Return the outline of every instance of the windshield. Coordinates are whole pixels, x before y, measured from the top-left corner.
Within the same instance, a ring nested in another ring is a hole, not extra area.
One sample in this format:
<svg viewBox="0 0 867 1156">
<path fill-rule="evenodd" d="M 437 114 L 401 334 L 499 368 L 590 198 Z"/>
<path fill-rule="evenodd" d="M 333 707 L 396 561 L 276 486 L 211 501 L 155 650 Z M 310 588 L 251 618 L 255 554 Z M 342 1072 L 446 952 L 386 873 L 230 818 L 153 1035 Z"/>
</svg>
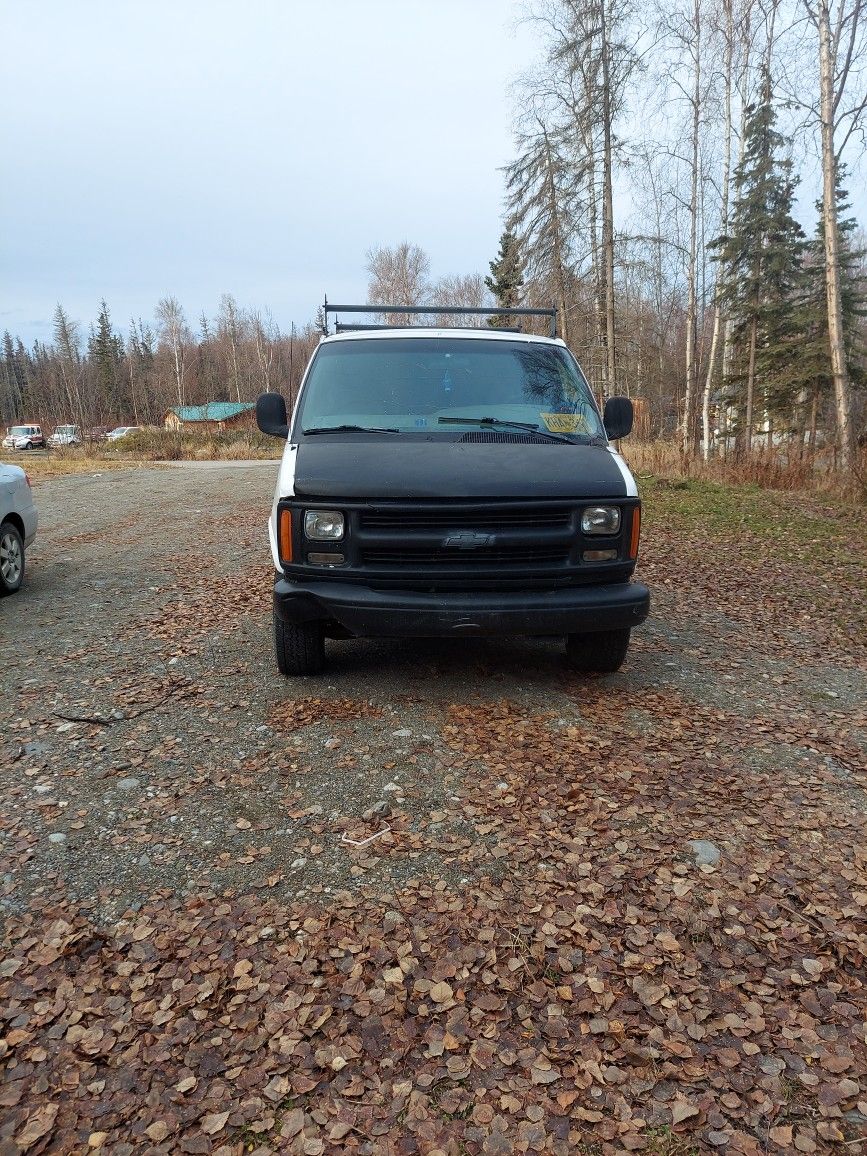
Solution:
<svg viewBox="0 0 867 1156">
<path fill-rule="evenodd" d="M 13 426 L 10 430 L 10 436 L 25 436 L 35 432 L 35 427 L 29 426 Z"/>
<path fill-rule="evenodd" d="M 534 342 L 456 338 L 416 338 L 352 339 L 320 346 L 311 365 L 294 434 L 320 427 L 357 426 L 454 437 L 463 435 L 478 420 L 493 419 L 486 424 L 523 423 L 544 433 L 605 437 L 589 388 L 575 360 L 562 347 Z"/>
</svg>

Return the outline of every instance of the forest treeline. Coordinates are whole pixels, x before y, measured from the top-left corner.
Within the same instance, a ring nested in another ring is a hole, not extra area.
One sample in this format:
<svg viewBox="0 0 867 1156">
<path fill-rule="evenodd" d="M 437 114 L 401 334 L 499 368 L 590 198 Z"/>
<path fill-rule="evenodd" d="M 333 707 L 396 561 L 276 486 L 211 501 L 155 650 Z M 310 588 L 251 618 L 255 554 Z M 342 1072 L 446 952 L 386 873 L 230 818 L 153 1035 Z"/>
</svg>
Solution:
<svg viewBox="0 0 867 1156">
<path fill-rule="evenodd" d="M 368 300 L 388 304 L 436 305 L 557 305 L 560 328 L 601 398 L 622 392 L 643 401 L 644 429 L 650 436 L 675 438 L 683 456 L 750 452 L 759 446 L 833 446 L 837 466 L 849 471 L 867 424 L 867 247 L 846 193 L 864 183 L 859 163 L 867 113 L 867 0 L 529 0 L 526 17 L 539 30 L 543 56 L 514 86 L 515 154 L 504 170 L 505 210 L 500 246 L 488 269 L 431 280 L 428 254 L 410 241 L 372 248 L 367 254 Z M 283 333 L 267 313 L 243 308 L 227 293 L 213 319 L 203 315 L 193 326 L 174 296 L 159 300 L 152 319 L 133 319 L 122 335 L 104 303 L 86 332 L 58 305 L 51 341 L 26 346 L 8 332 L 3 336 L 0 415 L 7 422 L 24 417 L 91 425 L 158 423 L 171 405 L 251 399 L 267 388 L 293 395 L 320 332 L 317 320 Z M 814 208 L 803 203 L 807 183 L 820 194 Z"/>
<path fill-rule="evenodd" d="M 85 430 L 119 424 L 160 425 L 169 407 L 217 401 L 247 401 L 268 390 L 279 390 L 292 397 L 320 333 L 312 323 L 284 334 L 267 313 L 241 308 L 231 294 L 223 295 L 216 318 L 200 317 L 196 332 L 188 322 L 181 304 L 172 296 L 158 301 L 153 320 L 132 319 L 124 337 L 114 325 L 105 300 L 85 337 L 79 323 L 71 318 L 61 304 L 55 309 L 52 342 L 35 341 L 29 349 L 7 332 L 3 336 L 0 416 L 7 424 L 19 419 L 41 420 L 48 428 L 59 422 L 73 422 Z"/>
<path fill-rule="evenodd" d="M 867 279 L 863 235 L 848 209 L 846 159 L 861 160 L 867 92 L 867 24 L 862 0 L 576 0 L 531 0 L 529 12 L 546 45 L 542 64 L 518 83 L 517 153 L 506 171 L 509 216 L 497 268 L 532 298 L 552 297 L 560 306 L 563 330 L 603 394 L 626 391 L 647 400 L 657 430 L 675 433 L 684 456 L 777 443 L 833 443 L 841 469 L 850 469 L 864 418 Z M 821 196 L 806 234 L 797 220 L 796 201 L 801 169 L 818 174 Z"/>
</svg>

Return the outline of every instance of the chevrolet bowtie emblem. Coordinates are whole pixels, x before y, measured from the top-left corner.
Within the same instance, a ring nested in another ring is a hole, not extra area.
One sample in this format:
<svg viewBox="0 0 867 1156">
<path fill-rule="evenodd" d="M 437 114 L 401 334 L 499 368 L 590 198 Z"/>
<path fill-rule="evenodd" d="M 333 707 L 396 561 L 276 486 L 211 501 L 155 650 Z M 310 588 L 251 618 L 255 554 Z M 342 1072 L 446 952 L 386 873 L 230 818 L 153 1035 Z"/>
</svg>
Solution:
<svg viewBox="0 0 867 1156">
<path fill-rule="evenodd" d="M 472 550 L 493 545 L 494 535 L 469 531 L 462 531 L 447 536 L 443 542 L 443 548 L 453 548 L 461 550 Z"/>
</svg>

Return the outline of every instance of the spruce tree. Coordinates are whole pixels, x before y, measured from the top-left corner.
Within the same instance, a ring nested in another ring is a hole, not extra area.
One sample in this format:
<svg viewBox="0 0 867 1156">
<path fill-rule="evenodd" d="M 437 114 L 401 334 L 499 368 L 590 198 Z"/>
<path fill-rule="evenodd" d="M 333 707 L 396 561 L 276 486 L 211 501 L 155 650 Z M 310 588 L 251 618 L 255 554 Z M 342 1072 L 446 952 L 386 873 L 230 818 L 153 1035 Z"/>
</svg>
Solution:
<svg viewBox="0 0 867 1156">
<path fill-rule="evenodd" d="M 499 251 L 495 260 L 489 263 L 491 275 L 485 278 L 485 285 L 493 293 L 498 305 L 503 308 L 516 308 L 520 301 L 523 284 L 523 265 L 518 240 L 514 232 L 507 229 L 501 234 Z M 499 315 L 489 319 L 488 324 L 492 327 L 503 327 L 509 325 L 509 318 L 505 315 Z"/>
<path fill-rule="evenodd" d="M 19 418 L 26 389 L 26 380 L 22 362 L 14 346 L 10 333 L 5 330 L 3 338 L 3 358 L 2 389 L 0 389 L 0 421 L 10 423 Z"/>
<path fill-rule="evenodd" d="M 760 99 L 747 110 L 743 156 L 735 172 L 735 197 L 727 235 L 713 242 L 725 273 L 721 294 L 733 323 L 733 371 L 727 385 L 729 394 L 738 401 L 740 437 L 748 449 L 751 444 L 758 404 L 772 419 L 789 418 L 804 377 L 799 358 L 802 324 L 804 234 L 791 213 L 798 179 L 793 175 L 791 160 L 784 156 L 784 139 L 777 130 L 769 73 L 765 69 Z"/>
<path fill-rule="evenodd" d="M 101 304 L 95 330 L 91 329 L 88 350 L 94 375 L 99 408 L 101 414 L 116 412 L 120 383 L 120 370 L 124 349 L 120 338 L 113 330 L 107 305 L 104 299 Z"/>
</svg>

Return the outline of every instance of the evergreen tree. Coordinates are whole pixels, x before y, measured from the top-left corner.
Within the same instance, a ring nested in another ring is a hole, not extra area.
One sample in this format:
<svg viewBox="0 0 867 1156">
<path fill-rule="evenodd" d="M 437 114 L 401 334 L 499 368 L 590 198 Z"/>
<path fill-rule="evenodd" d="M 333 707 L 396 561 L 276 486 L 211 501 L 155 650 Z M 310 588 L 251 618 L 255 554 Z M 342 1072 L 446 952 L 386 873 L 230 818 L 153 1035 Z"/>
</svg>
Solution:
<svg viewBox="0 0 867 1156">
<path fill-rule="evenodd" d="M 823 204 L 821 200 L 816 202 L 818 217 L 816 233 L 808 245 L 805 264 L 808 286 L 804 304 L 804 324 L 806 339 L 801 350 L 803 369 L 807 382 L 802 398 L 808 411 L 807 420 L 814 433 L 817 412 L 821 403 L 833 394 L 833 375 L 831 363 L 825 261 L 825 234 Z M 841 165 L 835 190 L 838 226 L 841 282 L 841 300 L 846 367 L 850 383 L 855 390 L 867 386 L 867 346 L 864 333 L 864 319 L 867 315 L 867 285 L 862 274 L 863 260 L 867 250 L 858 247 L 856 240 L 857 221 L 847 213 L 851 206 L 842 183 L 845 177 L 845 167 Z"/>
<path fill-rule="evenodd" d="M 735 197 L 727 235 L 713 242 L 726 277 L 720 292 L 733 324 L 734 359 L 727 391 L 738 400 L 740 434 L 748 449 L 751 445 L 757 402 L 771 418 L 789 418 L 804 378 L 799 356 L 802 333 L 802 318 L 804 233 L 791 214 L 797 180 L 793 175 L 791 160 L 783 156 L 784 140 L 776 128 L 776 114 L 772 99 L 770 74 L 764 69 L 761 99 L 747 110 L 743 156 L 735 171 Z"/>
<path fill-rule="evenodd" d="M 19 417 L 25 393 L 26 381 L 23 365 L 15 348 L 10 333 L 6 331 L 3 337 L 2 377 L 0 380 L 0 421 L 12 423 Z"/>
<path fill-rule="evenodd" d="M 155 358 L 155 339 L 150 327 L 144 325 L 141 319 L 131 319 L 129 334 L 127 345 L 127 361 L 129 376 L 129 403 L 137 425 L 143 420 L 153 420 L 160 415 L 153 401 L 151 385 L 154 372 Z"/>
<path fill-rule="evenodd" d="M 485 286 L 494 294 L 497 304 L 504 308 L 514 308 L 519 305 L 523 283 L 523 263 L 517 238 L 514 232 L 507 230 L 501 234 L 499 252 L 496 259 L 489 263 L 491 276 L 484 277 Z M 504 315 L 490 317 L 488 324 L 492 327 L 506 327 L 509 323 L 509 318 Z"/>
<path fill-rule="evenodd" d="M 98 407 L 101 414 L 116 412 L 120 389 L 121 369 L 124 348 L 120 338 L 113 330 L 107 304 L 103 299 L 95 328 L 91 330 L 88 346 L 89 357 L 95 380 Z"/>
</svg>

